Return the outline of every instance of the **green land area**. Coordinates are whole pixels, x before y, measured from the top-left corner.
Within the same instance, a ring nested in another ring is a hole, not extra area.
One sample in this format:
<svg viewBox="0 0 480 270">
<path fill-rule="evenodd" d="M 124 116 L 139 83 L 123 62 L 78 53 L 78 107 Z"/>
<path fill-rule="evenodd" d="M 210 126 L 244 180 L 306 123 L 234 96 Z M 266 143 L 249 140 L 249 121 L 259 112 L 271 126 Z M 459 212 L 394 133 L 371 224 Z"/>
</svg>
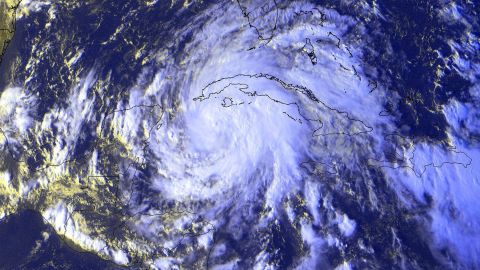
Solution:
<svg viewBox="0 0 480 270">
<path fill-rule="evenodd" d="M 21 0 L 1 0 L 0 3 L 0 64 L 4 54 L 14 34 L 15 30 L 15 23 L 16 13 L 19 7 Z"/>
</svg>

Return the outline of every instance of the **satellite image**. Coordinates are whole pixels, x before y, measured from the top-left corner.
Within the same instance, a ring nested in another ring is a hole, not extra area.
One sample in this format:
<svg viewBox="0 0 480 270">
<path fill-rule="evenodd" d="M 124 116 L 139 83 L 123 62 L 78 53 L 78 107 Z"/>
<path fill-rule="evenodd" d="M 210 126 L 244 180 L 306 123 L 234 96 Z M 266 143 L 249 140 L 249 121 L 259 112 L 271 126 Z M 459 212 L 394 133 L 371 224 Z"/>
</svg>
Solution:
<svg viewBox="0 0 480 270">
<path fill-rule="evenodd" d="M 480 3 L 476 0 L 29 0 L 0 0 L 0 270 L 195 269 L 266 269 L 480 269 Z"/>
</svg>

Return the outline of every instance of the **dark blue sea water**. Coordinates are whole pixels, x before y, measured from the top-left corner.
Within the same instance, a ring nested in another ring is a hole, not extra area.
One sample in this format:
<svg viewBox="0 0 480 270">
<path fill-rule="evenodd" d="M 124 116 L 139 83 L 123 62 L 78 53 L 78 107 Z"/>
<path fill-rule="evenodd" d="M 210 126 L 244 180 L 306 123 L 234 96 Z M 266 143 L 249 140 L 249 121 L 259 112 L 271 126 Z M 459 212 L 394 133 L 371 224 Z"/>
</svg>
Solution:
<svg viewBox="0 0 480 270">
<path fill-rule="evenodd" d="M 93 254 L 76 250 L 65 243 L 54 231 L 50 226 L 45 224 L 41 215 L 34 211 L 29 210 L 25 210 L 8 217 L 0 222 L 0 269 L 4 270 L 23 269 L 47 270 L 54 269 L 72 269 L 85 270 L 108 269 L 121 269 L 121 267 L 116 266 L 111 263 L 104 260 Z M 48 237 L 43 236 L 48 234 Z"/>
</svg>

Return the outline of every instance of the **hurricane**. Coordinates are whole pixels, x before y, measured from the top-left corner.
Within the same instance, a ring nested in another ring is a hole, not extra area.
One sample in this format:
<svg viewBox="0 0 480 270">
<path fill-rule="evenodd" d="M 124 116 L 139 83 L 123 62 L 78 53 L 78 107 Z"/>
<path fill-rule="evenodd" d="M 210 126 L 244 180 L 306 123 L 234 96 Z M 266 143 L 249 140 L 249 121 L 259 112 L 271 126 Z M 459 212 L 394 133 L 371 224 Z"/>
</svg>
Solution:
<svg viewBox="0 0 480 270">
<path fill-rule="evenodd" d="M 5 220 L 26 209 L 34 210 L 51 229 L 45 229 L 36 250 L 42 250 L 51 235 L 58 235 L 75 249 L 91 253 L 113 265 L 89 269 L 246 269 L 480 269 L 480 214 L 478 208 L 480 152 L 478 143 L 479 49 L 478 5 L 451 1 L 267 1 L 247 0 L 225 1 L 22 1 L 6 2 L 15 17 L 15 31 L 2 57 L 0 88 L 1 153 L 0 172 L 0 216 Z M 34 259 L 24 262 L 22 269 L 47 269 L 47 264 Z"/>
</svg>

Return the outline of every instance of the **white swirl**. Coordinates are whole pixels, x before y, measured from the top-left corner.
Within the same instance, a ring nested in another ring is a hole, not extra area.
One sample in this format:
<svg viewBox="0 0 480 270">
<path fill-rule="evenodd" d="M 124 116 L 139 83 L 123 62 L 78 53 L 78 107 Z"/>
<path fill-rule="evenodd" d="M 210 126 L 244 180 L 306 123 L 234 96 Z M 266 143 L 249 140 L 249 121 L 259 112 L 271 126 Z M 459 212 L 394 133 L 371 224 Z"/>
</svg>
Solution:
<svg viewBox="0 0 480 270">
<path fill-rule="evenodd" d="M 213 7 L 210 14 L 235 14 L 230 16 L 216 16 L 195 19 L 186 29 L 177 33 L 180 37 L 195 33 L 182 50 L 181 59 L 171 57 L 175 49 L 160 51 L 157 56 L 165 67 L 157 74 L 153 83 L 146 90 L 132 89 L 129 105 L 118 109 L 151 103 L 162 104 L 164 114 L 159 128 L 152 128 L 160 115 L 128 109 L 120 118 L 130 120 L 123 130 L 117 131 L 133 145 L 139 145 L 135 136 L 138 130 L 148 130 L 146 158 L 153 169 L 150 187 L 158 192 L 158 200 L 180 203 L 190 210 L 170 221 L 142 217 L 136 225 L 151 236 L 152 228 L 169 228 L 171 240 L 177 234 L 185 239 L 180 232 L 186 225 L 200 217 L 207 219 L 211 225 L 221 226 L 228 215 L 225 211 L 238 211 L 255 201 L 266 211 L 266 218 L 275 218 L 277 210 L 288 196 L 302 189 L 305 184 L 305 172 L 300 163 L 311 160 L 322 160 L 319 154 L 331 151 L 346 137 L 372 132 L 371 126 L 378 121 L 376 117 L 381 108 L 375 97 L 365 95 L 370 89 L 366 79 L 362 80 L 362 70 L 359 49 L 338 46 L 338 40 L 352 21 L 329 10 L 320 11 L 310 4 L 292 3 L 286 12 L 280 14 L 274 9 L 263 13 L 258 25 L 238 24 L 245 21 L 237 6 Z M 134 206 L 134 213 L 146 208 L 152 214 L 160 211 L 145 204 Z M 298 18 L 301 10 L 316 10 L 310 15 Z M 141 144 L 134 153 L 142 157 Z M 353 115 L 367 118 L 366 123 Z M 264 38 L 273 31 L 272 39 Z M 311 54 L 313 50 L 316 56 L 315 63 Z M 205 232 L 210 225 L 202 227 Z M 367 105 L 371 110 L 365 111 Z"/>
</svg>

